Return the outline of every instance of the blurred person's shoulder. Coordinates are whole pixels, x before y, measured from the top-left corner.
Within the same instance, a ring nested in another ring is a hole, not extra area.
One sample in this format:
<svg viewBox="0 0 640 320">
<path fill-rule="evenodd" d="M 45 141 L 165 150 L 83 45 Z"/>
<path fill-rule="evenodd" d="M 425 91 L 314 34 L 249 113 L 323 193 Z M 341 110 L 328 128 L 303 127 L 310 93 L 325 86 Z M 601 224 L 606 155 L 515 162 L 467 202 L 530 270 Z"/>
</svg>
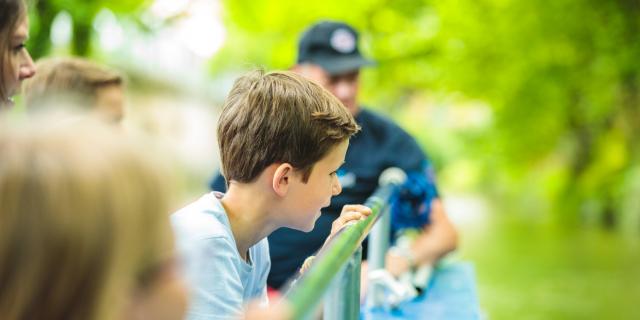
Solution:
<svg viewBox="0 0 640 320">
<path fill-rule="evenodd" d="M 361 107 L 359 112 L 356 116 L 356 120 L 362 128 L 362 133 L 357 133 L 356 136 L 360 134 L 372 135 L 381 140 L 390 140 L 408 138 L 412 137 L 398 124 L 388 116 L 367 107 Z"/>
</svg>

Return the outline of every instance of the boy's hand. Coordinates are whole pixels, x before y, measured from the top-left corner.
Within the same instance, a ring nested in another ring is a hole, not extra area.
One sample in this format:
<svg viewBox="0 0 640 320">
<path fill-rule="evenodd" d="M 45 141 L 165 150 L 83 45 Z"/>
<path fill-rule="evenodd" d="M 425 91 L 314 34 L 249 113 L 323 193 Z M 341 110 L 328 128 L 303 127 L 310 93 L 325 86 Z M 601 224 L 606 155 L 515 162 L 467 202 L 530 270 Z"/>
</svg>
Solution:
<svg viewBox="0 0 640 320">
<path fill-rule="evenodd" d="M 352 222 L 356 222 L 364 219 L 372 213 L 371 209 L 365 206 L 361 205 L 345 205 L 342 210 L 340 215 L 332 224 L 331 233 L 328 238 L 331 238 L 348 223 Z"/>
<path fill-rule="evenodd" d="M 372 212 L 371 208 L 361 205 L 345 205 L 342 210 L 341 214 L 332 224 L 332 228 L 330 234 L 319 251 L 322 251 L 330 240 L 345 226 L 350 223 L 354 223 L 358 221 L 366 219 Z M 311 256 L 304 261 L 303 265 L 300 270 L 301 274 L 307 271 L 313 263 L 315 256 Z"/>
<path fill-rule="evenodd" d="M 304 260 L 303 264 L 300 269 L 300 274 L 304 274 L 311 266 L 316 256 L 310 256 Z"/>
</svg>

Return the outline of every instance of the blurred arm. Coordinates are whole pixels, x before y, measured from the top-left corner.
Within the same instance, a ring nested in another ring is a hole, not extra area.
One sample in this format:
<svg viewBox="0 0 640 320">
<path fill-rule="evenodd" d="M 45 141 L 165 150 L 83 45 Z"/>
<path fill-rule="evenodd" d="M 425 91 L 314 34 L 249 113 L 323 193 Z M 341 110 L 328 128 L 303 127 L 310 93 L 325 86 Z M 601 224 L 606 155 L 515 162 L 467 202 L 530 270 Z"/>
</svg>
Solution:
<svg viewBox="0 0 640 320">
<path fill-rule="evenodd" d="M 432 201 L 432 209 L 430 217 L 431 223 L 426 225 L 419 236 L 415 239 L 411 247 L 410 252 L 413 258 L 413 261 L 404 256 L 395 254 L 391 251 L 388 253 L 386 261 L 388 271 L 397 276 L 409 270 L 413 265 L 434 264 L 443 256 L 457 248 L 458 242 L 457 231 L 447 216 L 440 199 L 437 198 Z"/>
</svg>

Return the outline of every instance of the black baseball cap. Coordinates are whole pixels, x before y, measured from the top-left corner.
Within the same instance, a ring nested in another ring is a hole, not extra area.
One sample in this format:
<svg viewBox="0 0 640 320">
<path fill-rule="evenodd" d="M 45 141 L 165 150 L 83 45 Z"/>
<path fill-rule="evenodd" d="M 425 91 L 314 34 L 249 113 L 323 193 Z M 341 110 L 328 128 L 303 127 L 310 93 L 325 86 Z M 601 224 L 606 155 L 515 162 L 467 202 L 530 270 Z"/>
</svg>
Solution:
<svg viewBox="0 0 640 320">
<path fill-rule="evenodd" d="M 345 23 L 333 21 L 320 21 L 312 26 L 303 33 L 298 44 L 298 52 L 297 63 L 312 63 L 320 66 L 331 75 L 337 75 L 356 70 L 365 66 L 373 65 L 374 61 L 364 58 L 361 54 L 358 47 L 358 34 L 355 29 Z"/>
</svg>

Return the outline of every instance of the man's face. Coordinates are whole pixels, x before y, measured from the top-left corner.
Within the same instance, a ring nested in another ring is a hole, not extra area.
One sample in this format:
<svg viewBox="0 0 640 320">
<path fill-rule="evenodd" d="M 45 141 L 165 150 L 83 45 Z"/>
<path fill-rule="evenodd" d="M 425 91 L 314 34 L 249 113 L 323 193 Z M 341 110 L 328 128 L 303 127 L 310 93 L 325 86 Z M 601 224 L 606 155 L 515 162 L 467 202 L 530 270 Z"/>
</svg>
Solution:
<svg viewBox="0 0 640 320">
<path fill-rule="evenodd" d="M 354 115 L 358 112 L 357 97 L 359 86 L 359 70 L 356 70 L 345 73 L 336 75 L 330 75 L 328 78 L 328 82 L 325 87 L 337 97 L 347 108 Z"/>
<path fill-rule="evenodd" d="M 357 97 L 359 88 L 359 71 L 358 69 L 344 73 L 333 75 L 328 74 L 324 69 L 317 65 L 311 64 L 303 64 L 296 66 L 294 70 L 311 80 L 321 85 L 337 97 L 354 116 L 358 113 L 359 109 L 357 101 Z"/>
</svg>

